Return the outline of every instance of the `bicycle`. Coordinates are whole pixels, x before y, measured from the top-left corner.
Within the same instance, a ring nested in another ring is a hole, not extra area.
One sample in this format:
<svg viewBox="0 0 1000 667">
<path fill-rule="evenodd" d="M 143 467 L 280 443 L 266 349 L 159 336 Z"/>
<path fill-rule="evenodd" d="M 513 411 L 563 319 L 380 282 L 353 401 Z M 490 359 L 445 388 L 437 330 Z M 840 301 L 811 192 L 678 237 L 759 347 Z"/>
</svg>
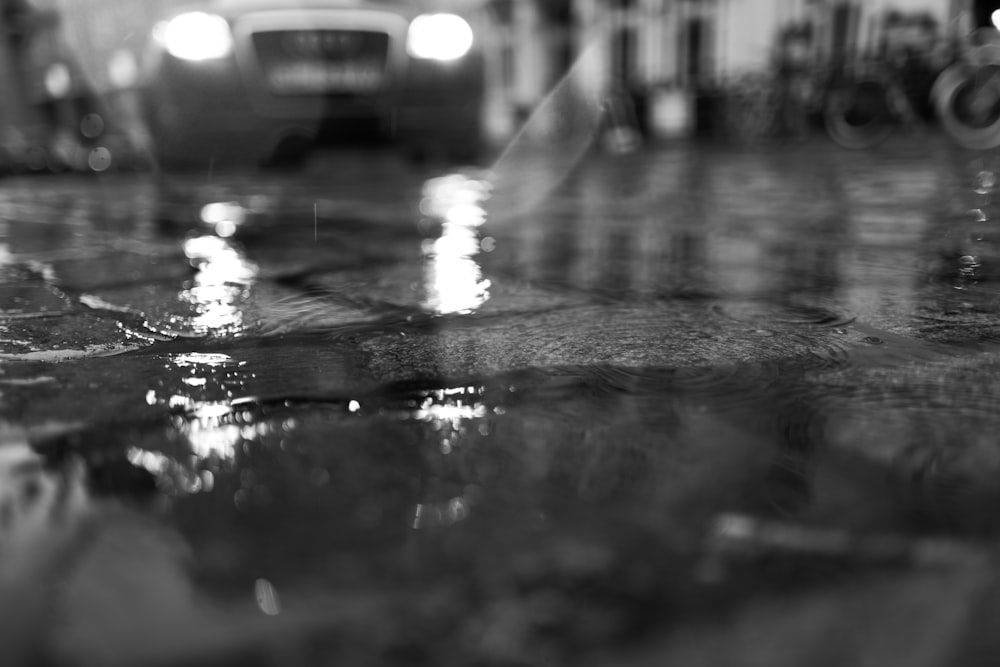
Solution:
<svg viewBox="0 0 1000 667">
<path fill-rule="evenodd" d="M 994 30 L 987 39 L 969 39 L 970 45 L 954 49 L 950 62 L 935 75 L 926 69 L 923 85 L 907 86 L 907 64 L 881 59 L 872 59 L 860 64 L 854 72 L 848 71 L 830 84 L 823 105 L 823 121 L 829 135 L 837 143 L 848 148 L 867 148 L 881 143 L 898 127 L 919 128 L 935 118 L 950 139 L 963 148 L 983 150 L 1000 147 L 1000 33 Z"/>
<path fill-rule="evenodd" d="M 941 73 L 934 85 L 931 95 L 939 122 L 951 138 L 962 147 L 972 149 L 990 149 L 1000 147 L 1000 34 L 995 30 L 979 30 L 970 37 L 970 46 L 959 50 L 959 57 Z"/>
<path fill-rule="evenodd" d="M 884 59 L 871 59 L 833 76 L 827 84 L 821 112 L 824 126 L 829 136 L 838 144 L 846 148 L 857 149 L 869 148 L 884 142 L 898 127 L 915 128 L 922 126 L 930 110 L 929 100 L 931 85 L 906 85 L 913 74 L 921 74 L 916 68 L 906 69 L 911 63 L 899 63 Z"/>
</svg>

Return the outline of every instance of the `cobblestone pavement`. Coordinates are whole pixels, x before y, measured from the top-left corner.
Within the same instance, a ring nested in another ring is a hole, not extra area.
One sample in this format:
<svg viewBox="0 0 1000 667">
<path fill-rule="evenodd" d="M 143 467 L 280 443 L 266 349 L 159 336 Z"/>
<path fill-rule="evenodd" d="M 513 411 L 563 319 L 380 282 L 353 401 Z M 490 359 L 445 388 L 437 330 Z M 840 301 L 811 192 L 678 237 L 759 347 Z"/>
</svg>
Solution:
<svg viewBox="0 0 1000 667">
<path fill-rule="evenodd" d="M 933 136 L 856 154 L 817 141 L 755 150 L 677 144 L 625 156 L 588 158 L 570 171 L 553 155 L 526 157 L 500 172 L 407 165 L 385 155 L 328 155 L 297 173 L 24 177 L 0 180 L 0 648 L 9 665 L 543 665 L 974 665 L 992 662 L 997 585 L 1000 358 L 1000 235 L 993 229 L 996 156 L 959 151 Z"/>
</svg>

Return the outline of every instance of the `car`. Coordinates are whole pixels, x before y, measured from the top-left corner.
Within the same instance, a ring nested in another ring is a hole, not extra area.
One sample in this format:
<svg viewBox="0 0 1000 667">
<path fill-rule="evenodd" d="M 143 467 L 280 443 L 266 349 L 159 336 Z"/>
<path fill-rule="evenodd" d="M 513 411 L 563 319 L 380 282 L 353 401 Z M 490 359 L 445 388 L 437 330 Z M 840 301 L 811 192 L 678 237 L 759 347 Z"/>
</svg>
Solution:
<svg viewBox="0 0 1000 667">
<path fill-rule="evenodd" d="M 209 168 L 213 165 L 295 161 L 320 139 L 371 127 L 411 153 L 471 157 L 481 148 L 484 75 L 482 2 L 469 0 L 204 0 L 193 4 L 151 0 L 48 0 L 48 13 L 58 15 L 59 29 L 36 35 L 24 56 L 35 75 L 28 77 L 29 96 L 49 106 L 74 108 L 68 115 L 77 118 L 100 116 L 102 132 L 126 136 L 135 151 L 147 151 L 160 166 Z"/>
</svg>

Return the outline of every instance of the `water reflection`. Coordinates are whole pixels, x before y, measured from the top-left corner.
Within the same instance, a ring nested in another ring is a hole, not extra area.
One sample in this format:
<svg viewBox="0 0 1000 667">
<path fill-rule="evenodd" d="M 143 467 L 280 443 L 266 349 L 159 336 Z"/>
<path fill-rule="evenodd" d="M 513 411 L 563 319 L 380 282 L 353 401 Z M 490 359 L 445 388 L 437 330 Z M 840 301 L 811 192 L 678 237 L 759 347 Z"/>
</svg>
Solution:
<svg viewBox="0 0 1000 667">
<path fill-rule="evenodd" d="M 175 493 L 196 493 L 200 491 L 211 491 L 215 473 L 232 467 L 243 442 L 260 437 L 270 432 L 270 426 L 233 407 L 232 398 L 245 392 L 246 382 L 254 377 L 254 373 L 246 368 L 246 363 L 221 353 L 183 353 L 172 356 L 165 366 L 166 376 L 175 380 L 173 384 L 146 391 L 146 404 L 166 406 L 174 416 L 173 426 L 187 444 L 188 455 L 170 458 L 160 453 L 130 448 L 128 454 L 130 462 L 151 472 Z"/>
<path fill-rule="evenodd" d="M 241 305 L 256 278 L 258 270 L 229 239 L 246 217 L 246 212 L 238 204 L 219 202 L 203 206 L 201 213 L 202 222 L 212 227 L 214 234 L 189 238 L 184 245 L 185 254 L 197 272 L 190 285 L 179 294 L 181 301 L 192 306 L 195 314 L 189 323 L 194 334 L 207 335 L 239 334 L 247 327 Z"/>
<path fill-rule="evenodd" d="M 483 387 L 468 386 L 445 389 L 428 392 L 413 415 L 418 420 L 430 422 L 440 429 L 447 425 L 453 430 L 457 431 L 461 430 L 463 421 L 481 418 L 487 415 L 487 409 L 481 400 Z"/>
<path fill-rule="evenodd" d="M 783 356 L 773 365 L 725 365 L 726 357 L 698 357 L 696 370 L 682 354 L 664 354 L 656 369 L 621 368 L 623 348 L 705 349 L 742 327 L 775 337 L 760 340 L 782 346 L 787 329 L 818 348 L 836 337 L 818 330 L 854 327 L 839 314 L 870 306 L 869 312 L 920 308 L 924 243 L 940 231 L 926 205 L 938 177 L 931 171 L 910 170 L 908 178 L 925 190 L 902 205 L 877 187 L 851 187 L 857 177 L 830 169 L 800 207 L 771 201 L 749 206 L 754 190 L 777 190 L 779 169 L 739 180 L 746 163 L 724 169 L 714 192 L 695 192 L 696 179 L 675 184 L 676 170 L 656 174 L 691 196 L 659 201 L 677 206 L 621 215 L 617 196 L 630 196 L 627 170 L 618 183 L 592 172 L 576 184 L 591 191 L 560 209 L 566 216 L 510 223 L 496 249 L 522 257 L 517 279 L 557 280 L 582 290 L 551 290 L 560 300 L 593 289 L 616 299 L 670 296 L 670 289 L 701 288 L 702 297 L 657 306 L 678 317 L 656 319 L 657 309 L 641 302 L 631 309 L 589 303 L 581 320 L 564 328 L 512 313 L 515 327 L 498 330 L 513 351 L 496 354 L 496 366 L 595 358 L 586 342 L 545 357 L 537 348 L 560 345 L 597 321 L 591 340 L 610 347 L 608 367 L 536 368 L 533 382 L 490 376 L 405 389 L 360 389 L 350 368 L 316 360 L 320 344 L 349 350 L 367 335 L 276 339 L 225 346 L 227 351 L 140 357 L 158 364 L 146 400 L 172 417 L 166 438 L 135 439 L 123 450 L 129 463 L 154 475 L 168 495 L 185 496 L 177 513 L 202 540 L 198 554 L 223 554 L 211 575 L 243 562 L 263 562 L 272 567 L 248 568 L 242 593 L 256 615 L 295 609 L 295 589 L 286 580 L 302 572 L 313 592 L 332 579 L 374 588 L 387 582 L 375 561 L 399 562 L 420 551 L 396 551 L 400 532 L 431 556 L 405 561 L 405 578 L 439 591 L 441 581 L 486 582 L 463 598 L 505 603 L 528 561 L 538 599 L 550 594 L 545 585 L 564 586 L 568 608 L 581 598 L 602 610 L 628 607 L 653 618 L 638 596 L 648 589 L 684 613 L 702 602 L 687 588 L 672 597 L 670 586 L 687 583 L 670 549 L 688 551 L 690 535 L 671 532 L 720 517 L 708 544 L 732 561 L 823 558 L 872 560 L 852 529 L 869 521 L 887 531 L 907 524 L 916 512 L 939 512 L 941 518 L 921 531 L 954 528 L 965 504 L 940 508 L 937 495 L 917 498 L 909 476 L 881 495 L 889 468 L 901 465 L 901 448 L 918 443 L 989 470 L 991 374 L 980 356 L 949 378 L 937 367 L 907 357 L 915 372 L 852 373 Z M 423 211 L 443 227 L 422 258 L 433 313 L 470 312 L 499 301 L 479 267 L 487 239 L 477 197 L 462 178 L 430 186 Z M 186 246 L 201 272 L 221 286 L 251 287 L 256 277 L 240 261 L 230 233 L 242 210 L 224 201 L 201 210 L 210 231 Z M 323 399 L 304 407 L 277 401 L 271 406 L 239 400 L 262 385 L 277 392 L 320 386 Z M 446 339 L 448 319 L 434 321 L 442 343 L 429 354 L 487 356 L 496 352 L 493 340 L 463 349 Z M 846 464 L 839 469 L 830 450 L 849 450 L 878 463 L 865 478 Z M 619 536 L 636 530 L 629 521 L 640 521 L 656 543 L 637 550 Z M 610 566 L 581 567 L 591 542 L 609 555 Z M 920 483 L 938 483 L 943 462 L 929 456 Z M 417 373 L 427 368 L 412 363 L 411 346 L 391 361 Z M 594 579 L 616 599 L 585 597 Z M 763 348 L 752 341 L 738 352 L 755 361 Z M 220 342 L 193 342 L 190 349 L 220 350 Z M 135 374 L 138 355 L 115 361 Z M 471 340 L 484 330 L 461 322 Z M 889 348 L 897 342 L 868 323 Z M 572 618 L 558 630 L 588 627 Z M 535 518 L 545 515 L 545 529 L 532 532 Z M 391 332 L 424 333 L 401 323 Z M 649 325 L 657 335 L 628 337 Z M 541 342 L 518 357 L 530 337 Z M 251 384 L 254 372 L 273 377 Z M 317 371 L 307 379 L 293 369 Z"/>
<path fill-rule="evenodd" d="M 227 238 L 233 236 L 241 225 L 246 221 L 248 211 L 237 202 L 211 202 L 201 208 L 199 216 L 202 222 L 211 226 L 218 237 Z"/>
<path fill-rule="evenodd" d="M 455 467 L 462 468 L 464 459 L 448 463 L 444 462 L 454 455 L 464 454 L 479 459 L 472 439 L 488 437 L 492 434 L 491 417 L 505 413 L 502 407 L 489 407 L 485 398 L 486 388 L 477 384 L 422 391 L 408 399 L 403 409 L 390 406 L 379 411 L 404 422 L 415 422 L 429 426 L 422 436 L 428 447 L 425 451 L 428 469 L 424 473 L 422 499 L 414 507 L 410 525 L 414 530 L 445 528 L 468 517 L 477 498 L 481 496 L 480 489 L 474 484 L 464 485 L 456 495 L 454 482 L 462 478 L 462 474 L 452 474 L 447 471 Z M 470 448 L 466 453 L 460 450 Z"/>
<path fill-rule="evenodd" d="M 489 185 L 484 181 L 457 174 L 429 180 L 425 185 L 420 208 L 422 214 L 441 221 L 441 233 L 439 238 L 425 242 L 423 246 L 425 296 L 422 307 L 436 314 L 468 313 L 476 310 L 490 298 L 491 282 L 483 277 L 482 269 L 475 257 L 486 248 L 493 248 L 494 240 L 481 238 L 479 230 L 486 221 L 486 213 L 483 206 L 489 195 Z"/>
<path fill-rule="evenodd" d="M 392 412 L 397 418 L 405 420 L 414 420 L 428 424 L 435 435 L 439 451 L 445 455 L 450 454 L 458 443 L 458 439 L 467 434 L 470 426 L 474 426 L 474 431 L 483 436 L 490 434 L 490 427 L 487 418 L 495 414 L 502 414 L 504 408 L 498 407 L 489 408 L 484 399 L 485 387 L 469 385 L 421 392 L 418 396 L 408 401 L 407 409 Z"/>
<path fill-rule="evenodd" d="M 214 481 L 213 472 L 206 470 L 199 472 L 192 466 L 185 465 L 170 457 L 160 452 L 151 451 L 136 447 L 130 447 L 125 451 L 126 460 L 132 465 L 148 472 L 156 479 L 159 491 L 171 497 L 204 491 L 208 492 L 212 490 Z"/>
<path fill-rule="evenodd" d="M 967 167 L 973 173 L 971 187 L 973 198 L 972 207 L 957 219 L 948 235 L 952 244 L 944 252 L 945 263 L 938 277 L 944 278 L 956 289 L 964 292 L 962 299 L 968 299 L 965 306 L 979 308 L 990 307 L 978 292 L 993 290 L 991 284 L 1000 273 L 997 248 L 1000 238 L 992 228 L 995 217 L 993 198 L 996 187 L 996 171 L 983 160 L 975 160 Z"/>
</svg>

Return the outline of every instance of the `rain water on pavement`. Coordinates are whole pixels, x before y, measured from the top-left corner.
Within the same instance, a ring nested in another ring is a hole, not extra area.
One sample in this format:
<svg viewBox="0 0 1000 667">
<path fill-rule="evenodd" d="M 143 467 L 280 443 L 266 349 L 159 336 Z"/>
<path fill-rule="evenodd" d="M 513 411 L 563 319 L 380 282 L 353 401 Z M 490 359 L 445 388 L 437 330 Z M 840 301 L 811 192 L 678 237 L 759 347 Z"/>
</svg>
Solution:
<svg viewBox="0 0 1000 667">
<path fill-rule="evenodd" d="M 494 664 L 660 665 L 973 664 L 993 654 L 985 624 L 1000 601 L 995 554 L 1000 494 L 1000 232 L 995 231 L 993 156 L 956 150 L 935 136 L 860 153 L 839 150 L 822 140 L 758 150 L 682 145 L 587 158 L 569 173 L 539 158 L 517 165 L 517 189 L 485 170 L 411 166 L 390 156 L 330 156 L 294 173 L 186 175 L 118 174 L 11 177 L 0 180 L 0 646 L 14 664 L 105 665 Z"/>
</svg>

